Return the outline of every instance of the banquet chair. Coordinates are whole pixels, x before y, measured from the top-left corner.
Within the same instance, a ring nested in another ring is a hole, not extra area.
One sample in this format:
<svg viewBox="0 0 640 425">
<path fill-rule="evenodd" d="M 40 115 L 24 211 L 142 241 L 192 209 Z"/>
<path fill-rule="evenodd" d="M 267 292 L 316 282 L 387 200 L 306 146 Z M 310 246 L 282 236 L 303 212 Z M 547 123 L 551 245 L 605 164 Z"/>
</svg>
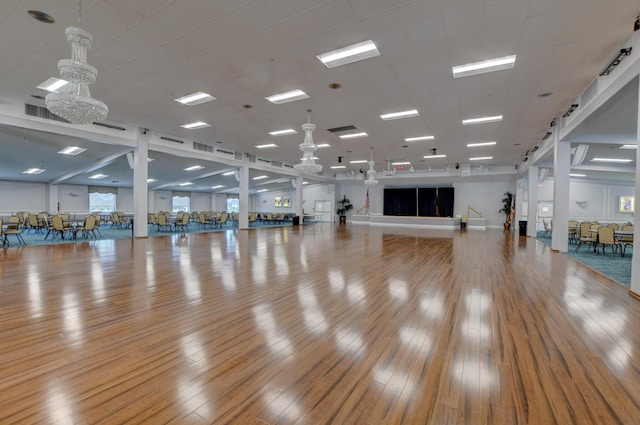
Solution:
<svg viewBox="0 0 640 425">
<path fill-rule="evenodd" d="M 96 237 L 94 229 L 95 229 L 96 217 L 92 215 L 85 216 L 84 225 L 76 227 L 75 232 L 82 231 L 83 238 L 87 239 L 89 236 L 93 235 L 94 239 Z"/>
<path fill-rule="evenodd" d="M 598 252 L 601 244 L 603 251 L 603 256 L 605 253 L 605 249 L 607 245 L 610 245 L 612 249 L 612 255 L 616 252 L 618 247 L 621 243 L 615 239 L 614 234 L 614 229 L 609 227 L 602 226 L 598 228 Z"/>
<path fill-rule="evenodd" d="M 590 232 L 592 224 L 589 222 L 582 222 L 580 225 L 580 235 L 575 250 L 577 253 L 583 243 L 589 243 L 590 246 L 592 246 L 596 243 L 597 239 L 597 235 Z"/>
<path fill-rule="evenodd" d="M 633 240 L 634 236 L 632 235 L 620 235 L 618 238 L 622 245 L 621 253 L 621 257 L 624 257 L 624 255 L 626 251 L 627 246 L 629 246 L 633 247 Z M 622 227 L 622 231 L 629 232 L 633 232 L 634 230 L 634 226 L 632 225 L 626 225 Z"/>
<path fill-rule="evenodd" d="M 9 246 L 8 235 L 15 235 L 17 240 L 21 244 L 26 245 L 25 240 L 21 237 L 22 232 L 22 228 L 20 226 L 20 221 L 19 217 L 15 216 L 11 216 L 8 220 L 6 227 L 3 232 L 3 245 Z"/>
<path fill-rule="evenodd" d="M 543 221 L 544 232 L 543 237 L 547 237 L 548 235 L 550 236 L 552 232 L 552 221 L 547 222 L 544 218 Z"/>
</svg>

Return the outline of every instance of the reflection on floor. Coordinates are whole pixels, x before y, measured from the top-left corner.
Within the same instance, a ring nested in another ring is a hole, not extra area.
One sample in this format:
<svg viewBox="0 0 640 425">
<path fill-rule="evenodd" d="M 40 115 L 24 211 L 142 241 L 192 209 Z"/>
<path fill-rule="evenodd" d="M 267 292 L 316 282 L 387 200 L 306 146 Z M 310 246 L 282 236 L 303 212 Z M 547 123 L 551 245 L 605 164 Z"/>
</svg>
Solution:
<svg viewBox="0 0 640 425">
<path fill-rule="evenodd" d="M 631 266 L 633 251 L 632 247 L 627 247 L 624 258 L 618 253 L 613 256 L 608 248 L 606 254 L 596 255 L 588 245 L 581 246 L 579 251 L 575 252 L 576 245 L 571 243 L 567 255 L 628 287 L 630 286 L 631 276 Z M 544 232 L 538 232 L 537 239 L 551 247 L 551 236 L 543 237 Z"/>
<path fill-rule="evenodd" d="M 36 233 L 30 230 L 24 230 L 22 236 L 28 246 L 35 245 L 44 245 L 74 242 L 83 242 L 85 240 L 79 232 L 76 239 L 73 239 L 66 235 L 63 241 L 58 235 L 54 240 L 50 234 L 45 241 L 46 232 L 40 233 Z M 102 225 L 99 229 L 99 235 L 96 231 L 97 238 L 92 237 L 86 240 L 91 241 L 96 240 L 107 240 L 128 238 L 132 238 L 132 232 L 131 228 L 119 228 L 108 225 Z M 209 232 L 224 231 L 232 229 L 237 229 L 237 226 L 230 224 L 221 228 L 201 228 L 195 223 L 189 225 L 186 231 L 163 231 L 149 230 L 148 236 L 162 236 L 174 234 L 192 233 Z M 251 225 L 251 228 L 280 227 L 293 225 L 291 221 L 286 221 L 280 224 L 265 224 L 258 222 Z M 15 237 L 9 236 L 9 247 L 13 247 L 20 246 Z"/>
</svg>

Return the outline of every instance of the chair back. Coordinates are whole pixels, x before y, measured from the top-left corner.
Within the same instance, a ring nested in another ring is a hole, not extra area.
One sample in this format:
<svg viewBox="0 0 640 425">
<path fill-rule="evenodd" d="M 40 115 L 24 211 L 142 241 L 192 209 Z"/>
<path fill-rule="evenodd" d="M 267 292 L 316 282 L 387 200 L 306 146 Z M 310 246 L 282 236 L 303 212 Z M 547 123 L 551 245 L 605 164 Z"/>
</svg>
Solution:
<svg viewBox="0 0 640 425">
<path fill-rule="evenodd" d="M 226 211 L 221 213 L 219 221 L 221 223 L 226 223 L 228 217 L 228 213 Z"/>
<path fill-rule="evenodd" d="M 468 216 L 466 215 L 462 215 L 461 218 L 461 223 L 467 223 L 468 221 Z"/>
<path fill-rule="evenodd" d="M 619 240 L 623 242 L 633 242 L 633 235 L 619 235 Z M 622 231 L 627 232 L 634 232 L 634 226 L 632 225 L 625 225 L 622 227 Z"/>
<path fill-rule="evenodd" d="M 95 227 L 96 221 L 96 217 L 92 215 L 87 215 L 89 216 L 85 217 L 84 227 L 85 231 L 93 230 Z"/>
<path fill-rule="evenodd" d="M 7 230 L 14 230 L 18 229 L 20 225 L 20 221 L 19 217 L 16 216 L 12 216 L 8 218 L 7 225 Z"/>
<path fill-rule="evenodd" d="M 592 226 L 590 222 L 582 222 L 580 226 L 580 232 L 581 240 L 586 241 L 591 241 L 596 239 L 595 237 L 596 235 L 591 233 L 590 231 Z"/>
<path fill-rule="evenodd" d="M 56 215 L 52 217 L 52 223 L 54 230 L 59 231 L 64 231 L 63 218 L 63 217 L 59 215 Z"/>
<path fill-rule="evenodd" d="M 28 215 L 28 221 L 30 226 L 34 227 L 38 227 L 39 223 L 38 222 L 37 216 L 34 214 L 32 213 Z"/>
<path fill-rule="evenodd" d="M 613 229 L 609 227 L 601 227 L 599 228 L 598 229 L 598 234 L 599 242 L 602 244 L 614 244 L 615 240 L 614 239 L 614 229 Z"/>
<path fill-rule="evenodd" d="M 162 226 L 166 226 L 167 224 L 167 219 L 165 214 L 159 214 L 157 220 L 158 221 L 158 225 Z"/>
<path fill-rule="evenodd" d="M 606 226 L 615 230 L 613 231 L 618 230 L 619 230 L 619 225 L 615 223 L 612 223 Z"/>
<path fill-rule="evenodd" d="M 190 217 L 189 214 L 185 213 L 182 215 L 182 219 L 180 223 L 180 224 L 184 226 L 188 225 Z"/>
</svg>

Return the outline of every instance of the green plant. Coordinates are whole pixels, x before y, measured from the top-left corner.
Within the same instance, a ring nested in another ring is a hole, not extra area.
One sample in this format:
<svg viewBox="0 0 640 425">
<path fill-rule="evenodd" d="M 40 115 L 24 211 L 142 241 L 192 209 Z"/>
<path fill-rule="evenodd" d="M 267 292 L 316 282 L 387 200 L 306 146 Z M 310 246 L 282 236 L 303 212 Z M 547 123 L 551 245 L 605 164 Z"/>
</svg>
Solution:
<svg viewBox="0 0 640 425">
<path fill-rule="evenodd" d="M 337 209 L 337 214 L 340 216 L 345 216 L 347 212 L 353 209 L 353 207 L 349 199 L 347 199 L 345 194 L 342 199 L 337 202 L 339 206 Z"/>
<path fill-rule="evenodd" d="M 505 214 L 505 223 L 510 223 L 511 221 L 511 215 L 513 199 L 513 195 L 512 193 L 507 191 L 503 195 L 502 204 L 502 208 L 497 212 L 504 214 Z"/>
</svg>

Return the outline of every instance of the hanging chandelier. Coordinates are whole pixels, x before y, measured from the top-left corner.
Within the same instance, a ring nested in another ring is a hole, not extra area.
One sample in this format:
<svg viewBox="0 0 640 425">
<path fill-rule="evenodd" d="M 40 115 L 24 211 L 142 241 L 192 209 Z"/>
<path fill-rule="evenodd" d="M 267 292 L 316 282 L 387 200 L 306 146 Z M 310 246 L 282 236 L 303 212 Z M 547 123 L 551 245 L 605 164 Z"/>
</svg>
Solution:
<svg viewBox="0 0 640 425">
<path fill-rule="evenodd" d="M 368 161 L 369 167 L 367 171 L 367 177 L 364 181 L 364 184 L 368 186 L 377 185 L 378 181 L 374 178 L 376 172 L 374 168 L 373 153 L 373 147 L 371 147 L 371 158 L 369 162 Z"/>
<path fill-rule="evenodd" d="M 72 50 L 71 59 L 62 59 L 57 63 L 61 78 L 68 82 L 60 93 L 51 93 L 46 96 L 45 100 L 47 108 L 53 113 L 65 119 L 74 124 L 86 124 L 105 119 L 108 113 L 108 108 L 104 103 L 92 98 L 89 89 L 89 84 L 93 84 L 96 80 L 97 74 L 97 69 L 87 63 L 87 50 L 91 47 L 92 37 L 88 32 L 76 27 L 67 27 L 65 31 L 67 40 L 71 45 Z M 78 24 L 80 24 L 81 14 L 81 1 L 79 1 L 78 12 Z"/>
<path fill-rule="evenodd" d="M 305 174 L 316 174 L 322 171 L 322 165 L 315 163 L 314 152 L 319 148 L 313 142 L 312 132 L 316 129 L 315 124 L 310 123 L 310 115 L 308 118 L 308 122 L 303 124 L 302 127 L 305 133 L 304 142 L 298 146 L 303 153 L 300 164 L 295 164 L 293 169 Z M 308 112 L 312 112 L 309 109 Z"/>
</svg>

